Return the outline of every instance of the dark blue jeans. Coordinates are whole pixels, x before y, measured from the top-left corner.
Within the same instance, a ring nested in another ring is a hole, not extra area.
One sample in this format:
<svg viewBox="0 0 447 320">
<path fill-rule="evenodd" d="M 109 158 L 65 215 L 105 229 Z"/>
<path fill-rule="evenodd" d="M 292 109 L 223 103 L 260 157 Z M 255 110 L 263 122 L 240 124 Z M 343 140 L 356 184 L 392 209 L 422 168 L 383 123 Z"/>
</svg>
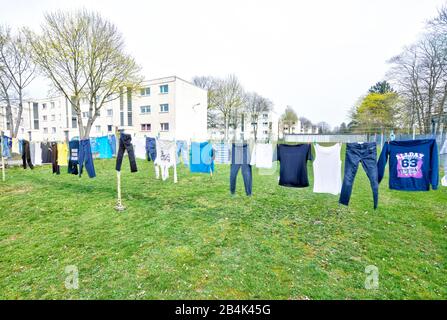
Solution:
<svg viewBox="0 0 447 320">
<path fill-rule="evenodd" d="M 132 143 L 132 139 L 130 134 L 121 133 L 120 135 L 119 146 L 116 163 L 116 171 L 120 171 L 125 151 L 127 150 L 129 160 L 130 164 L 131 172 L 137 172 L 137 167 L 134 150 Z"/>
<path fill-rule="evenodd" d="M 90 139 L 86 139 L 84 140 L 80 140 L 79 147 L 78 159 L 79 163 L 79 176 L 81 177 L 83 170 L 84 164 L 90 178 L 94 178 L 96 175 L 94 167 L 94 163 L 93 161 L 90 143 Z"/>
<path fill-rule="evenodd" d="M 360 161 L 370 181 L 370 184 L 373 192 L 374 208 L 376 210 L 378 203 L 378 179 L 377 158 L 376 143 L 347 143 L 346 151 L 344 177 L 339 203 L 344 205 L 348 205 L 351 196 L 353 185 Z"/>
<path fill-rule="evenodd" d="M 249 149 L 247 144 L 239 145 L 232 144 L 232 159 L 230 171 L 230 190 L 231 194 L 234 194 L 236 189 L 236 182 L 239 169 L 241 169 L 244 182 L 245 190 L 247 196 L 250 196 L 252 193 L 252 169 L 250 164 L 250 160 Z"/>
<path fill-rule="evenodd" d="M 148 161 L 155 161 L 156 157 L 156 142 L 155 138 L 150 137 L 146 137 L 146 143 L 145 147 Z"/>
</svg>

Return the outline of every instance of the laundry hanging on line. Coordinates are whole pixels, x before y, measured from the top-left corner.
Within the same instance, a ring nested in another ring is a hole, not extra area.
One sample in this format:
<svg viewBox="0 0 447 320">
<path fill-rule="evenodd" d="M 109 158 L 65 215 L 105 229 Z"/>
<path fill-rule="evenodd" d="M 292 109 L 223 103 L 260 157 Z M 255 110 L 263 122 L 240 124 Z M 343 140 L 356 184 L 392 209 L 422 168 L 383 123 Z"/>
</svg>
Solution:
<svg viewBox="0 0 447 320">
<path fill-rule="evenodd" d="M 211 143 L 206 141 L 201 143 L 197 142 L 192 142 L 190 149 L 190 173 L 214 173 L 214 162 L 215 152 Z"/>
<path fill-rule="evenodd" d="M 378 179 L 380 184 L 384 176 L 386 163 L 389 161 L 389 188 L 394 190 L 417 191 L 426 191 L 430 190 L 430 185 L 433 190 L 438 189 L 439 179 L 439 172 L 438 151 L 437 144 L 435 139 L 424 139 L 422 140 L 392 141 L 384 144 L 378 163 L 379 176 Z"/>
<path fill-rule="evenodd" d="M 341 165 L 342 163 L 340 155 L 342 144 L 337 142 L 334 146 L 322 146 L 318 144 L 314 144 L 315 154 L 315 158 L 313 162 L 314 185 L 313 190 L 314 193 L 327 193 L 337 195 L 340 193 L 342 184 L 341 173 Z"/>
<path fill-rule="evenodd" d="M 177 179 L 178 179 L 177 175 L 176 166 L 177 165 L 176 158 L 176 141 L 161 140 L 157 140 L 156 148 L 157 150 L 157 154 L 156 159 L 154 163 L 156 166 L 156 171 L 158 167 L 161 172 L 161 177 L 163 181 L 167 180 L 169 177 L 169 168 L 173 167 L 174 171 L 174 183 L 177 183 Z M 158 178 L 158 173 L 157 176 Z"/>
</svg>

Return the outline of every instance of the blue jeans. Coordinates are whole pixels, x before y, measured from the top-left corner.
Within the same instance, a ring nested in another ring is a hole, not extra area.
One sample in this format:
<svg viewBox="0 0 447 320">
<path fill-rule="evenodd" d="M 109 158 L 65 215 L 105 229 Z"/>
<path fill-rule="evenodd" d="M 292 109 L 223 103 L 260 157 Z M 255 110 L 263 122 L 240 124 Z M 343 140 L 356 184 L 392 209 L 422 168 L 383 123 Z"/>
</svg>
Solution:
<svg viewBox="0 0 447 320">
<path fill-rule="evenodd" d="M 374 209 L 376 209 L 378 204 L 378 177 L 377 158 L 376 143 L 347 143 L 345 162 L 344 178 L 340 196 L 339 203 L 348 206 L 351 195 L 354 181 L 358 168 L 360 161 L 370 181 L 370 183 L 373 193 Z"/>
<path fill-rule="evenodd" d="M 150 137 L 146 137 L 146 142 L 145 146 L 147 158 L 148 161 L 155 161 L 157 153 L 156 146 L 156 142 L 155 138 Z"/>
<path fill-rule="evenodd" d="M 176 141 L 177 150 L 176 148 L 177 164 L 181 163 L 180 162 L 180 155 L 182 156 L 183 162 L 186 167 L 188 167 L 189 159 L 188 155 L 189 155 L 187 142 L 182 140 L 178 141 Z"/>
<path fill-rule="evenodd" d="M 230 170 L 230 190 L 231 194 L 235 194 L 237 176 L 240 168 L 242 173 L 246 195 L 249 196 L 252 194 L 252 169 L 250 164 L 250 160 L 249 149 L 247 144 L 239 145 L 232 144 L 232 160 Z"/>
<path fill-rule="evenodd" d="M 94 167 L 94 163 L 93 161 L 90 143 L 90 139 L 86 139 L 84 140 L 80 140 L 79 147 L 78 159 L 79 163 L 79 176 L 81 177 L 83 170 L 84 164 L 90 178 L 94 178 L 96 175 Z"/>
</svg>

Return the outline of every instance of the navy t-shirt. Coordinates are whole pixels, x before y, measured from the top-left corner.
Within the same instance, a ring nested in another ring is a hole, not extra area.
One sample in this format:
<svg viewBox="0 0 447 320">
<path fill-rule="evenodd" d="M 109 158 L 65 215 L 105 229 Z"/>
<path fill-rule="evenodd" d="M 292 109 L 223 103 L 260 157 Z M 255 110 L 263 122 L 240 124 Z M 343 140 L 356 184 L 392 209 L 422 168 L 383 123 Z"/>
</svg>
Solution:
<svg viewBox="0 0 447 320">
<path fill-rule="evenodd" d="M 432 185 L 432 189 L 437 189 L 439 181 L 439 172 L 438 153 L 436 140 L 432 139 L 425 139 L 421 140 L 393 141 L 384 145 L 378 163 L 379 183 L 383 178 L 386 164 L 389 157 L 389 185 L 390 189 L 411 191 L 428 191 Z"/>
<path fill-rule="evenodd" d="M 277 160 L 280 161 L 280 176 L 279 185 L 283 186 L 300 188 L 309 186 L 307 167 L 307 161 L 312 159 L 311 145 L 307 144 L 291 145 L 281 144 L 277 146 Z"/>
</svg>

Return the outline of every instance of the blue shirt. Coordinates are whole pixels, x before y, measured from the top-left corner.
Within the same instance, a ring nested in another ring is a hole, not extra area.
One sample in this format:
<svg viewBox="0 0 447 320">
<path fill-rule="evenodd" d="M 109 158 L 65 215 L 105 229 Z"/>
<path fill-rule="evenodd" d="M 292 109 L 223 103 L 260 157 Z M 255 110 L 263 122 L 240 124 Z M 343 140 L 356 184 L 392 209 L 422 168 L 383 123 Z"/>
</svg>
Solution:
<svg viewBox="0 0 447 320">
<path fill-rule="evenodd" d="M 378 166 L 379 184 L 384 177 L 385 167 L 389 158 L 389 185 L 390 189 L 411 191 L 429 191 L 431 185 L 434 190 L 438 189 L 439 178 L 439 173 L 438 150 L 436 140 L 432 139 L 425 139 L 421 140 L 395 141 L 385 143 L 378 161 Z"/>
<path fill-rule="evenodd" d="M 104 159 L 108 159 L 112 158 L 112 150 L 111 145 L 110 145 L 108 136 L 102 136 L 104 137 L 100 137 L 96 138 L 96 150 L 99 154 L 99 158 Z"/>
<path fill-rule="evenodd" d="M 277 147 L 277 160 L 280 161 L 280 176 L 279 185 L 283 186 L 300 188 L 309 186 L 307 167 L 307 161 L 312 159 L 311 144 L 301 144 L 295 145 L 279 144 Z"/>
<path fill-rule="evenodd" d="M 214 172 L 214 152 L 211 144 L 207 142 L 199 143 L 193 142 L 191 143 L 190 158 L 190 172 L 195 173 L 207 173 Z"/>
</svg>

